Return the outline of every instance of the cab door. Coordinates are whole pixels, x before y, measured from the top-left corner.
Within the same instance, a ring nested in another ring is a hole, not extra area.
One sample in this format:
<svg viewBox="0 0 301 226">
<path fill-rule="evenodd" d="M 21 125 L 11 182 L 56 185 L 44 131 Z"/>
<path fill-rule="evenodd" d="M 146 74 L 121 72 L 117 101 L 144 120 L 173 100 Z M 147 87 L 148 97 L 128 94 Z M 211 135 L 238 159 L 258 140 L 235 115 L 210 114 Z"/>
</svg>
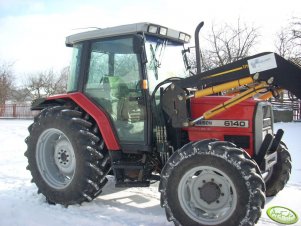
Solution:
<svg viewBox="0 0 301 226">
<path fill-rule="evenodd" d="M 142 75 L 140 54 L 135 52 L 134 43 L 134 37 L 118 37 L 120 38 L 98 40 L 91 42 L 90 49 L 90 59 L 87 77 L 84 87 L 85 94 L 89 97 L 108 113 L 111 119 L 115 128 L 116 134 L 120 142 L 121 146 L 126 145 L 146 145 L 147 136 L 146 125 L 146 115 L 145 92 L 141 88 Z"/>
</svg>

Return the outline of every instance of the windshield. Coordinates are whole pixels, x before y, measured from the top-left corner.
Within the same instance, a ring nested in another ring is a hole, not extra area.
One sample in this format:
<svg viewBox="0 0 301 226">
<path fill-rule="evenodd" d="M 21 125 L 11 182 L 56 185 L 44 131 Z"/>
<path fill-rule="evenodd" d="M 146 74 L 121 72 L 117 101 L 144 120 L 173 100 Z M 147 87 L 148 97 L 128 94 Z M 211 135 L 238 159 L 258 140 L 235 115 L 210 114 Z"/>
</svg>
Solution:
<svg viewBox="0 0 301 226">
<path fill-rule="evenodd" d="M 174 77 L 178 77 L 182 78 L 188 76 L 188 71 L 186 71 L 183 60 L 181 52 L 183 49 L 183 45 L 172 41 L 151 36 L 146 36 L 146 41 L 145 45 L 148 62 L 147 63 L 147 69 L 149 84 L 149 89 L 150 93 L 152 93 L 157 84 L 169 78 Z"/>
</svg>

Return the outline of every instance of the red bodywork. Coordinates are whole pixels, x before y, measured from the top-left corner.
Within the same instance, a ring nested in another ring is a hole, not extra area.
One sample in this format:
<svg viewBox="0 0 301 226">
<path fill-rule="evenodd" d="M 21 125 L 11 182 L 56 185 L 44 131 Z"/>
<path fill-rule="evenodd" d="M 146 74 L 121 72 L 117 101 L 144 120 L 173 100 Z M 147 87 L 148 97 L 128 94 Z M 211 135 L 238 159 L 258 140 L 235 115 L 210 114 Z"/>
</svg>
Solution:
<svg viewBox="0 0 301 226">
<path fill-rule="evenodd" d="M 219 140 L 224 140 L 225 136 L 233 135 L 244 136 L 249 136 L 249 148 L 245 148 L 246 152 L 247 151 L 252 157 L 254 153 L 254 144 L 253 140 L 254 138 L 253 134 L 254 129 L 253 120 L 257 101 L 253 99 L 249 99 L 244 101 L 239 104 L 232 107 L 217 115 L 209 120 L 229 120 L 226 125 L 230 122 L 232 123 L 236 121 L 248 121 L 248 127 L 246 128 L 242 127 L 216 126 L 201 125 L 190 127 L 187 129 L 190 141 L 196 141 L 204 139 L 210 139 L 215 138 Z M 205 112 L 226 101 L 232 97 L 225 96 L 206 96 L 208 97 L 196 98 L 191 99 L 191 113 L 192 119 L 199 117 Z M 225 124 L 225 121 L 218 121 L 220 122 Z"/>
<path fill-rule="evenodd" d="M 112 129 L 112 126 L 108 117 L 99 107 L 92 102 L 84 95 L 82 93 L 76 92 L 77 93 L 73 93 L 58 95 L 52 96 L 47 98 L 47 100 L 66 99 L 70 99 L 72 100 L 82 108 L 90 115 L 92 116 L 98 125 L 99 128 L 106 145 L 108 149 L 112 151 L 116 150 L 120 150 L 120 146 L 118 141 Z"/>
<path fill-rule="evenodd" d="M 196 141 L 204 139 L 210 139 L 215 138 L 219 140 L 224 140 L 224 135 L 231 135 L 250 136 L 250 147 L 245 149 L 252 157 L 254 152 L 253 131 L 253 121 L 254 113 L 257 101 L 253 99 L 249 99 L 215 116 L 211 120 L 231 120 L 235 121 L 240 120 L 248 121 L 248 128 L 219 127 L 208 126 L 204 125 L 196 126 L 187 128 L 190 141 Z M 120 146 L 111 125 L 110 120 L 106 114 L 96 105 L 92 102 L 84 95 L 82 93 L 76 92 L 77 93 L 72 93 L 52 96 L 47 98 L 47 100 L 65 99 L 71 99 L 93 117 L 100 129 L 100 131 L 106 144 L 108 149 L 112 151 L 116 150 L 120 150 Z M 231 98 L 232 97 L 220 96 L 207 96 L 209 97 L 195 98 L 191 98 L 191 117 L 194 119 L 202 115 L 206 111 Z"/>
</svg>

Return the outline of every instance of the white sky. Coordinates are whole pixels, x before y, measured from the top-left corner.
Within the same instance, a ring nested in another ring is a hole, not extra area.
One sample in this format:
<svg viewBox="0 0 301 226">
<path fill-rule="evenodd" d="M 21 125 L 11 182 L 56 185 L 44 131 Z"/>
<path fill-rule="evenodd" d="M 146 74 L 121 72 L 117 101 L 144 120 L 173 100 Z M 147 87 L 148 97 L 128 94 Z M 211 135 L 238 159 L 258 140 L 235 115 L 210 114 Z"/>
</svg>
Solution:
<svg viewBox="0 0 301 226">
<path fill-rule="evenodd" d="M 284 26 L 288 25 L 292 17 L 301 17 L 301 0 L 288 0 L 284 1 L 274 0 L 254 0 L 250 1 L 236 0 L 187 0 L 183 1 L 167 0 L 93 0 L 78 1 L 72 0 L 0 0 L 0 60 L 15 62 L 14 69 L 17 79 L 27 74 L 51 68 L 58 70 L 69 64 L 70 49 L 65 46 L 65 37 L 71 33 L 80 32 L 80 30 L 72 30 L 77 28 L 97 26 L 102 28 L 110 26 L 146 21 L 156 23 L 192 34 L 199 21 L 205 21 L 205 26 L 201 33 L 206 34 L 212 23 L 219 24 L 226 23 L 235 23 L 239 17 L 241 22 L 259 28 L 260 42 L 256 50 L 260 52 L 265 51 L 274 51 L 274 44 L 275 34 Z"/>
</svg>

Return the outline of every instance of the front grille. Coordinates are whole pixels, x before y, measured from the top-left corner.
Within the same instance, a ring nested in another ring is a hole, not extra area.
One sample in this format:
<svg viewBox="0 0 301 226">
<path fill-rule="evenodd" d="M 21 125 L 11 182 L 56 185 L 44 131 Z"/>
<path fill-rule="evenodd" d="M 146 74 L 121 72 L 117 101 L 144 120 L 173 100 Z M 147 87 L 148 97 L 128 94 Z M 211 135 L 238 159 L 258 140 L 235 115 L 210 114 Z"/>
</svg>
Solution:
<svg viewBox="0 0 301 226">
<path fill-rule="evenodd" d="M 272 126 L 272 118 L 263 118 L 263 129 L 267 128 Z"/>
<path fill-rule="evenodd" d="M 272 110 L 271 105 L 263 105 L 262 108 L 263 116 L 264 120 L 266 118 L 271 118 L 272 116 Z"/>
</svg>

